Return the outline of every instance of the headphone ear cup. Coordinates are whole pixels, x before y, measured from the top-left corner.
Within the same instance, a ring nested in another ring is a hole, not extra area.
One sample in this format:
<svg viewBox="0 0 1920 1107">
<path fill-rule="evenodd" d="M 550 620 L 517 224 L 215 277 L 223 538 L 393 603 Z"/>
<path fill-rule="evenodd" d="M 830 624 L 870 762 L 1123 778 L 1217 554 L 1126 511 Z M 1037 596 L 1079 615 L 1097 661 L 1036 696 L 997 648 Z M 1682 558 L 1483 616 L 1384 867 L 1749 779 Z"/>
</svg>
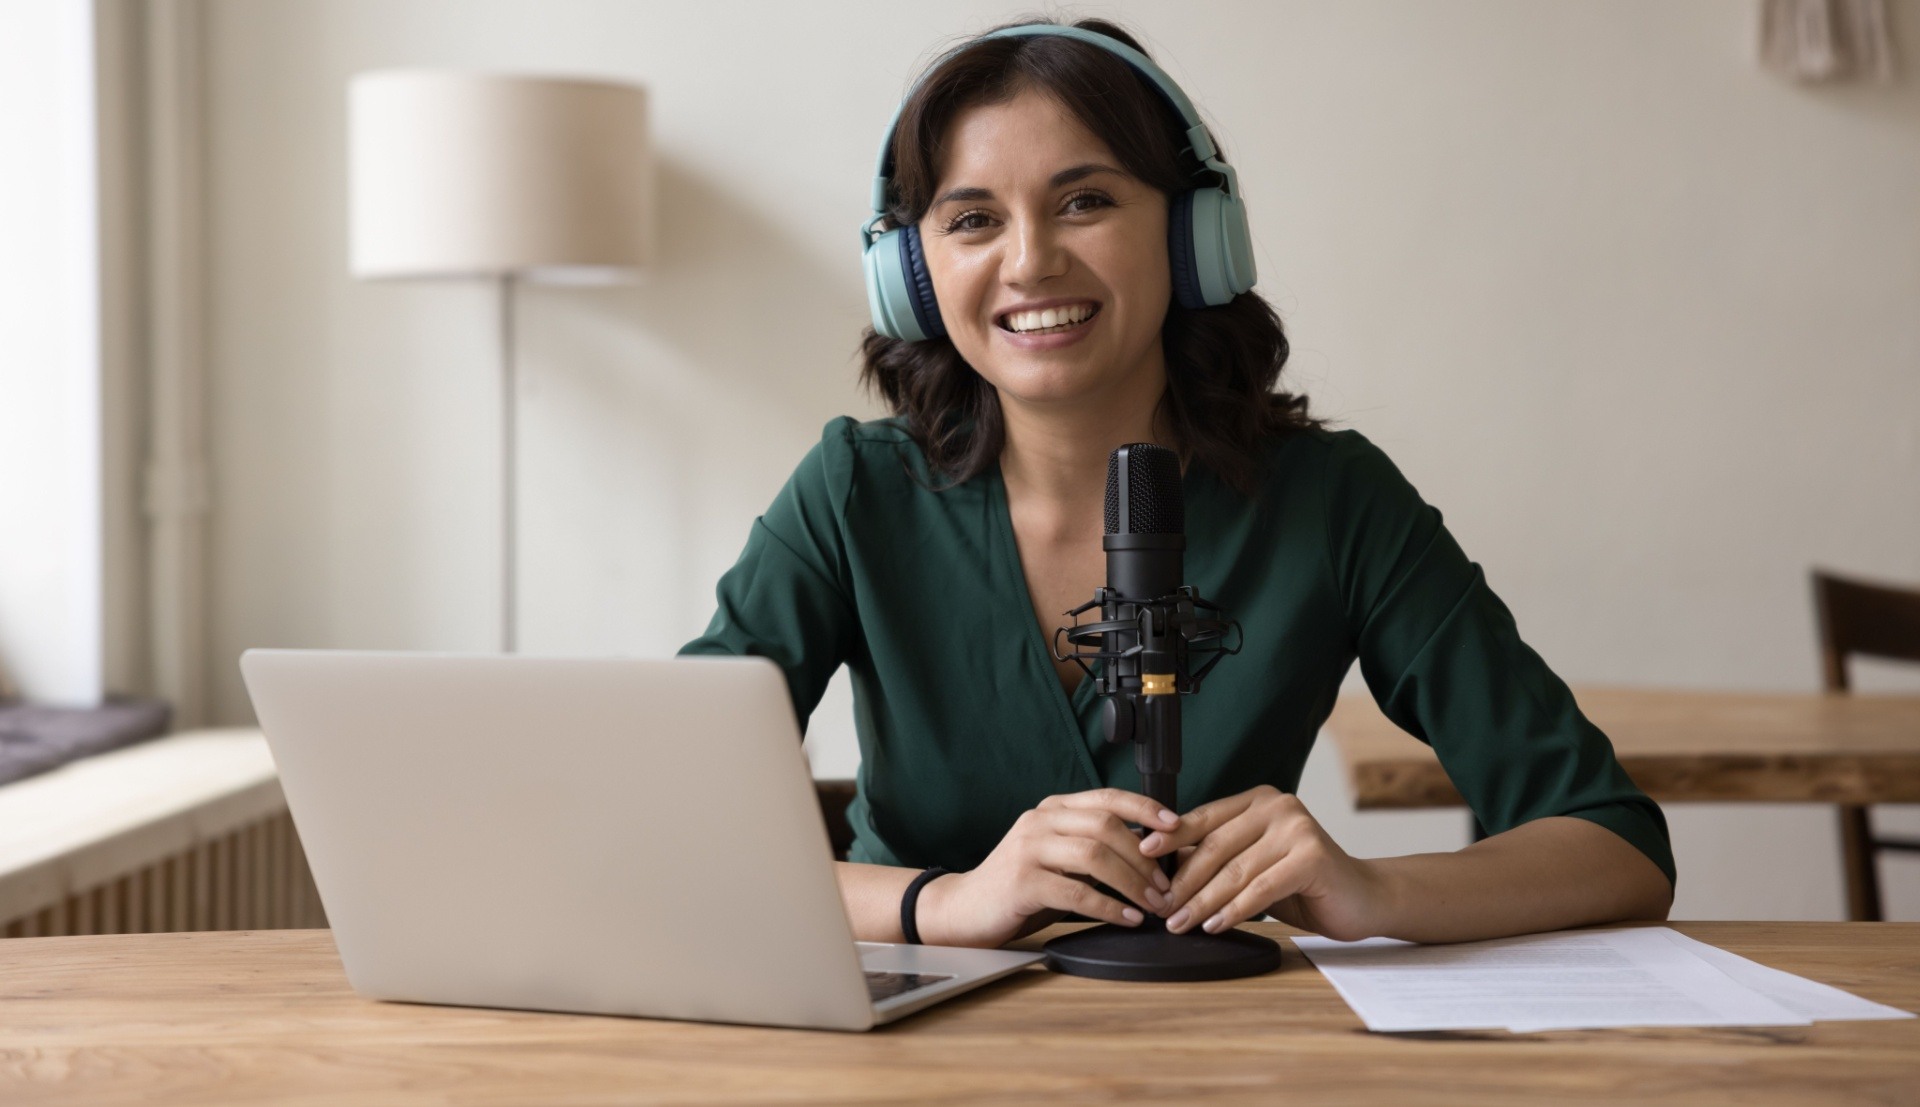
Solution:
<svg viewBox="0 0 1920 1107">
<path fill-rule="evenodd" d="M 872 325 L 876 333 L 894 339 L 917 340 L 920 336 L 914 317 L 908 305 L 909 287 L 900 265 L 900 243 L 897 237 L 904 232 L 896 228 L 880 234 L 867 245 L 863 253 L 863 265 Z"/>
<path fill-rule="evenodd" d="M 864 249 L 863 260 L 872 326 L 882 336 L 908 341 L 921 341 L 946 334 L 933 293 L 932 282 L 926 268 L 916 226 L 910 225 L 883 232 Z"/>
<path fill-rule="evenodd" d="M 1183 308 L 1196 309 L 1207 305 L 1196 279 L 1192 227 L 1193 191 L 1177 194 L 1170 204 L 1168 222 L 1168 239 L 1171 285 L 1175 300 Z"/>
<path fill-rule="evenodd" d="M 1222 306 L 1253 287 L 1256 276 L 1244 203 L 1216 187 L 1191 190 L 1180 197 L 1185 203 L 1185 228 L 1190 249 L 1191 304 L 1183 299 L 1182 306 Z"/>
<path fill-rule="evenodd" d="M 910 224 L 903 228 L 903 265 L 908 275 L 912 292 L 912 310 L 923 334 L 929 338 L 941 337 L 947 334 L 940 312 L 929 271 L 926 265 L 922 242 L 917 224 Z"/>
</svg>

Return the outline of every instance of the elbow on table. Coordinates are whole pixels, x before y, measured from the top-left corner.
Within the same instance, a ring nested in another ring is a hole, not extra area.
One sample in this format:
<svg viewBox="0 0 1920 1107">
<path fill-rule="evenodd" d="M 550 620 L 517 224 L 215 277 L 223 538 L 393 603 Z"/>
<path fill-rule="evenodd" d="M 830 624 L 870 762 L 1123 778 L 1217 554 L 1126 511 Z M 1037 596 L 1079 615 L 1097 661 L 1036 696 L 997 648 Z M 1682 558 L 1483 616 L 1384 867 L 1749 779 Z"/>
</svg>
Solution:
<svg viewBox="0 0 1920 1107">
<path fill-rule="evenodd" d="M 1646 866 L 1652 870 L 1651 877 L 1642 882 L 1645 887 L 1639 904 L 1640 910 L 1632 918 L 1663 922 L 1669 919 L 1675 895 L 1674 882 L 1648 859 Z"/>
</svg>

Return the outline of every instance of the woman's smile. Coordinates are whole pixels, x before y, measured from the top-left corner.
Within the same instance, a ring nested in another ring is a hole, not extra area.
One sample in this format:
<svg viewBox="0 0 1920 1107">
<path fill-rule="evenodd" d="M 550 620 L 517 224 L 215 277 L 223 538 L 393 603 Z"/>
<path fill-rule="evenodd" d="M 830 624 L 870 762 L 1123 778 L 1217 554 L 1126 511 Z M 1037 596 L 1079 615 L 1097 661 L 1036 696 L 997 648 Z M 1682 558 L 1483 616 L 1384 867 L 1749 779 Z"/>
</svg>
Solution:
<svg viewBox="0 0 1920 1107">
<path fill-rule="evenodd" d="M 1090 332 L 1098 320 L 1101 307 L 1099 301 L 1084 300 L 1062 303 L 1052 302 L 1046 307 L 1024 307 L 1000 313 L 994 320 L 1003 340 L 1018 350 L 1031 351 L 1056 349 L 1078 342 Z"/>
</svg>

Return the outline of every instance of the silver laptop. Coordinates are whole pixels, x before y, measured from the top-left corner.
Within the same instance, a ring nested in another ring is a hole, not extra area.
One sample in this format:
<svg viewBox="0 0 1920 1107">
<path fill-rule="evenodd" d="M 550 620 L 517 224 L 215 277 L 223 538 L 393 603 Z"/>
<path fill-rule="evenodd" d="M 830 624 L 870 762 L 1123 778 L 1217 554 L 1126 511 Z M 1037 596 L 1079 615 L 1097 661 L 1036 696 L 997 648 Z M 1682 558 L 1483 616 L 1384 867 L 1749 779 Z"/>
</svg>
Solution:
<svg viewBox="0 0 1920 1107">
<path fill-rule="evenodd" d="M 852 1030 L 883 1024 L 1038 961 L 1037 953 L 854 942 L 832 867 L 831 852 L 782 671 L 766 658 L 593 659 L 254 649 L 241 658 L 241 671 L 275 761 L 349 980 L 365 996 L 392 1000 Z"/>
</svg>

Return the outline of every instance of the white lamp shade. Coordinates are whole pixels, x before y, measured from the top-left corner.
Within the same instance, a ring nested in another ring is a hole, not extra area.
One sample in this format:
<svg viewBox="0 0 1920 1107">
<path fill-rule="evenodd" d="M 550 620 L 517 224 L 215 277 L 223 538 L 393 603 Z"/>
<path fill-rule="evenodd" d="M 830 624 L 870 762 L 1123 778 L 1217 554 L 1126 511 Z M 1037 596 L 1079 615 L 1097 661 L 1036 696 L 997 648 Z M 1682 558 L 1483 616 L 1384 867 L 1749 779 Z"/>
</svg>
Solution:
<svg viewBox="0 0 1920 1107">
<path fill-rule="evenodd" d="M 588 282 L 619 279 L 648 260 L 652 243 L 652 179 L 646 92 L 640 86 L 606 81 L 417 70 L 387 70 L 356 74 L 349 86 L 350 266 L 356 278 L 387 278 L 512 275 L 537 280 Z"/>
</svg>

